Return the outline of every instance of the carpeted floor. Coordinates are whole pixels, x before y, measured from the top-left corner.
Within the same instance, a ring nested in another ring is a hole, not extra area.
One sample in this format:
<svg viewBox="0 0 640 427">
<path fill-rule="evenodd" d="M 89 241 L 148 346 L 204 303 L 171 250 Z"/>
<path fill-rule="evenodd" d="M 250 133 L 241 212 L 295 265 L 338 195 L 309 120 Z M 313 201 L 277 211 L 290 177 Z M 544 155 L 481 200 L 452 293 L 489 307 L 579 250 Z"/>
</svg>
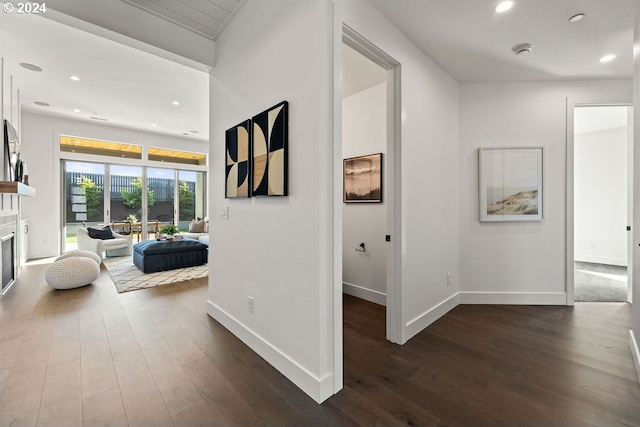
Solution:
<svg viewBox="0 0 640 427">
<path fill-rule="evenodd" d="M 575 261 L 574 286 L 575 302 L 627 302 L 627 267 L 579 262 Z"/>
<path fill-rule="evenodd" d="M 209 269 L 207 264 L 200 266 L 178 269 L 154 273 L 145 274 L 134 265 L 130 256 L 120 257 L 107 258 L 103 262 L 116 288 L 118 293 L 131 291 L 158 286 L 177 283 L 198 278 L 207 277 Z"/>
</svg>

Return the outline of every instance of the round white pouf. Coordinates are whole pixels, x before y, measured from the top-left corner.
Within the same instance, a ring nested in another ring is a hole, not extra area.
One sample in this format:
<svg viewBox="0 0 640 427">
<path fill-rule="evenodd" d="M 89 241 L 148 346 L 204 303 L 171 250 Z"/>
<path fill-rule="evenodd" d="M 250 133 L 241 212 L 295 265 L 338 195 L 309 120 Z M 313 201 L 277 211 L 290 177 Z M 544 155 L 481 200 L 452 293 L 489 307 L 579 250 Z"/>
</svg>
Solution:
<svg viewBox="0 0 640 427">
<path fill-rule="evenodd" d="M 56 262 L 60 260 L 65 259 L 71 257 L 83 257 L 93 259 L 99 266 L 103 260 L 95 252 L 82 250 L 72 250 L 61 254 L 58 258 L 57 256 Z"/>
<path fill-rule="evenodd" d="M 98 278 L 100 271 L 99 265 L 91 258 L 79 256 L 62 258 L 49 266 L 45 274 L 45 279 L 49 285 L 56 289 L 71 289 L 81 287 L 89 284 Z"/>
</svg>

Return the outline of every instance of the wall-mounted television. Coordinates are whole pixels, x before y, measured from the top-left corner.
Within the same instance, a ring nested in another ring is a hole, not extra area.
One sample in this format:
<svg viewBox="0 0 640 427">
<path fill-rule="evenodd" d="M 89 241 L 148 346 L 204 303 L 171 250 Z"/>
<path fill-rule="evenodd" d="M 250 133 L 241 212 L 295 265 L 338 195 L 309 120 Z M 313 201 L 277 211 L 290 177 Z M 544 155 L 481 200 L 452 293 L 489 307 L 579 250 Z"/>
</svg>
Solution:
<svg viewBox="0 0 640 427">
<path fill-rule="evenodd" d="M 19 163 L 20 151 L 20 144 L 17 131 L 8 120 L 4 120 L 4 124 L 3 128 L 4 132 L 4 142 L 2 148 L 2 160 L 0 177 L 5 181 L 16 181 L 16 167 Z"/>
</svg>

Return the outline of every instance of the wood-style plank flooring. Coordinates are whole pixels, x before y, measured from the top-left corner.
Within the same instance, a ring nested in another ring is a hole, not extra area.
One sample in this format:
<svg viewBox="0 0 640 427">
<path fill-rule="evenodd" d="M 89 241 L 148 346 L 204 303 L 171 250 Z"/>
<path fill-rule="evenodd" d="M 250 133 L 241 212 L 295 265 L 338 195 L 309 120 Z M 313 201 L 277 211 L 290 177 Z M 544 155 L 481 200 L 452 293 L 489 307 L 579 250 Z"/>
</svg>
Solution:
<svg viewBox="0 0 640 427">
<path fill-rule="evenodd" d="M 352 297 L 344 298 L 345 386 L 341 392 L 319 406 L 205 313 L 207 279 L 185 284 L 117 294 L 105 270 L 94 285 L 67 291 L 54 291 L 42 280 L 47 264 L 30 263 L 10 292 L 0 299 L 0 426 L 382 426 L 405 425 L 448 426 L 640 426 L 640 391 L 628 345 L 630 306 L 620 303 L 586 303 L 571 307 L 492 306 L 459 306 L 402 347 L 384 341 L 384 308 Z"/>
</svg>

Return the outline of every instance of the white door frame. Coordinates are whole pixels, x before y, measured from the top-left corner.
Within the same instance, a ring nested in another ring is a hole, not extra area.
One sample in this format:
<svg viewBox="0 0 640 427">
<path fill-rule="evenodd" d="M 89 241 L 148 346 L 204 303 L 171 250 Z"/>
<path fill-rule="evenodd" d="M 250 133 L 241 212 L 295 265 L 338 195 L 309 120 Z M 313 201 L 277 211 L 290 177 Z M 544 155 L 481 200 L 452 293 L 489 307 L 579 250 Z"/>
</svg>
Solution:
<svg viewBox="0 0 640 427">
<path fill-rule="evenodd" d="M 566 303 L 569 307 L 575 305 L 574 280 L 574 264 L 575 260 L 574 245 L 574 151 L 574 139 L 575 107 L 602 106 L 626 106 L 633 107 L 633 100 L 610 101 L 600 100 L 578 101 L 567 97 L 566 104 L 566 119 L 567 123 L 566 132 L 566 160 L 566 234 L 565 257 L 566 282 L 565 285 L 567 301 Z M 628 280 L 629 286 L 627 295 L 630 303 L 631 297 L 630 287 L 632 283 L 633 266 L 633 258 L 632 245 L 628 244 L 629 250 L 627 255 L 628 263 Z M 629 196 L 628 205 L 628 226 L 632 226 L 633 220 L 633 199 Z M 634 242 L 634 231 L 633 226 L 628 236 L 628 242 Z M 629 176 L 633 177 L 633 155 L 629 164 L 631 168 L 628 172 Z M 628 195 L 633 195 L 633 188 L 628 188 Z M 628 183 L 633 184 L 633 178 Z"/>
</svg>

